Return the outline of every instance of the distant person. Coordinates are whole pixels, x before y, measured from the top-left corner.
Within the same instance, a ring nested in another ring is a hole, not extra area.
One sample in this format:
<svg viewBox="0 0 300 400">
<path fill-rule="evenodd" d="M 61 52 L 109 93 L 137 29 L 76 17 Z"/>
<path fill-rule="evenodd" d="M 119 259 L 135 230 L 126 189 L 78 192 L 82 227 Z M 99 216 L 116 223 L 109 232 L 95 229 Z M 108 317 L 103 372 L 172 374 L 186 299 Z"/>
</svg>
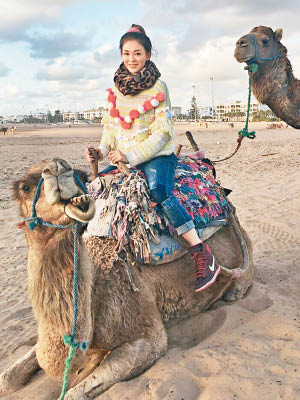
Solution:
<svg viewBox="0 0 300 400">
<path fill-rule="evenodd" d="M 192 257 L 194 261 L 196 275 L 195 290 L 199 292 L 205 289 L 215 282 L 220 269 L 208 246 L 200 240 L 191 217 L 181 205 L 173 193 L 174 177 L 177 164 L 177 158 L 174 153 L 174 132 L 171 117 L 171 107 L 167 85 L 159 79 L 161 75 L 155 64 L 151 60 L 152 45 L 142 26 L 133 24 L 129 30 L 121 37 L 119 47 L 123 61 L 114 75 L 114 87 L 107 90 L 107 95 L 109 110 L 102 121 L 104 127 L 101 142 L 97 151 L 91 147 L 86 148 L 86 156 L 89 163 L 94 162 L 96 155 L 100 161 L 107 155 L 113 165 L 120 161 L 128 163 L 144 173 L 146 177 L 152 199 L 160 206 L 170 222 L 176 230 L 178 235 L 183 237 L 189 244 Z"/>
</svg>

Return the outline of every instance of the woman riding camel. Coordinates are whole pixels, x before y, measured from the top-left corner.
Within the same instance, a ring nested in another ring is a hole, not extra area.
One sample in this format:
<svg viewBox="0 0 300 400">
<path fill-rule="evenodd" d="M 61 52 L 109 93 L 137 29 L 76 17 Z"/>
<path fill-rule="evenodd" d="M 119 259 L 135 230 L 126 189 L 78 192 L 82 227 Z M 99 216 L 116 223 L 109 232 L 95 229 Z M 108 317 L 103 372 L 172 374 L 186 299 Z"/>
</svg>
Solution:
<svg viewBox="0 0 300 400">
<path fill-rule="evenodd" d="M 95 155 L 101 161 L 107 155 L 113 165 L 120 161 L 130 164 L 145 174 L 152 199 L 159 205 L 179 236 L 182 236 L 189 245 L 189 251 L 194 261 L 196 278 L 195 287 L 196 292 L 202 291 L 214 283 L 220 271 L 220 267 L 211 252 L 209 246 L 200 240 L 191 217 L 181 205 L 172 192 L 173 188 L 175 171 L 177 164 L 177 158 L 174 152 L 174 132 L 171 120 L 171 109 L 169 95 L 166 84 L 159 78 L 161 74 L 151 59 L 152 44 L 144 29 L 139 25 L 133 24 L 129 30 L 120 39 L 120 53 L 123 61 L 115 73 L 114 78 L 114 87 L 107 90 L 107 98 L 109 106 L 109 111 L 103 118 L 104 131 L 99 148 L 95 150 L 90 145 L 86 150 L 87 160 L 92 164 L 95 160 Z"/>
</svg>

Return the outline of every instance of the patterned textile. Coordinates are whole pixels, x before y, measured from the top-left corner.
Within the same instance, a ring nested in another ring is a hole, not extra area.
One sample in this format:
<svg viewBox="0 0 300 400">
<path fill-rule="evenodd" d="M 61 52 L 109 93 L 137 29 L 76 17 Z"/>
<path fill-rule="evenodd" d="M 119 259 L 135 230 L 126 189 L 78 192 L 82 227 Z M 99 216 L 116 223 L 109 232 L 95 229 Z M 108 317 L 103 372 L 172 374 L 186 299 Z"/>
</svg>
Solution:
<svg viewBox="0 0 300 400">
<path fill-rule="evenodd" d="M 135 95 L 146 89 L 150 88 L 155 84 L 157 80 L 161 75 L 155 64 L 151 61 L 147 60 L 144 67 L 135 75 L 132 75 L 127 69 L 123 62 L 120 66 L 116 72 L 115 71 L 114 80 L 115 84 L 119 91 L 124 95 Z"/>
<path fill-rule="evenodd" d="M 135 258 L 144 262 L 149 262 L 151 253 L 150 242 L 159 242 L 159 232 L 166 227 L 162 225 L 161 219 L 154 208 L 155 204 L 150 197 L 146 179 L 136 170 L 127 177 L 122 174 L 117 169 L 104 176 L 100 176 L 91 183 L 88 188 L 89 195 L 95 200 L 96 209 L 96 213 L 93 219 L 89 223 L 87 229 L 88 235 L 97 236 L 108 236 L 116 239 L 116 254 L 127 248 L 130 249 Z"/>
<path fill-rule="evenodd" d="M 118 253 L 128 246 L 136 259 L 146 262 L 150 259 L 150 242 L 159 242 L 159 235 L 168 232 L 174 233 L 173 229 L 162 215 L 161 211 L 151 201 L 146 181 L 140 172 L 135 169 L 130 170 L 134 172 L 127 178 L 116 169 L 111 169 L 115 167 L 109 167 L 88 186 L 89 195 L 96 201 L 96 215 L 86 228 L 89 235 L 100 236 L 108 236 L 116 238 L 118 242 L 116 252 Z M 196 228 L 200 230 L 213 224 L 220 219 L 225 220 L 232 209 L 225 196 L 222 188 L 214 179 L 212 166 L 190 155 L 179 159 L 175 175 L 174 194 L 192 217 Z"/>
<path fill-rule="evenodd" d="M 215 180 L 213 173 L 213 166 L 189 155 L 179 159 L 177 168 L 175 174 L 175 184 L 173 192 L 181 204 L 192 217 L 196 228 L 200 229 L 213 224 L 216 219 L 225 219 L 232 210 L 232 208 L 226 199 L 223 189 Z"/>
</svg>

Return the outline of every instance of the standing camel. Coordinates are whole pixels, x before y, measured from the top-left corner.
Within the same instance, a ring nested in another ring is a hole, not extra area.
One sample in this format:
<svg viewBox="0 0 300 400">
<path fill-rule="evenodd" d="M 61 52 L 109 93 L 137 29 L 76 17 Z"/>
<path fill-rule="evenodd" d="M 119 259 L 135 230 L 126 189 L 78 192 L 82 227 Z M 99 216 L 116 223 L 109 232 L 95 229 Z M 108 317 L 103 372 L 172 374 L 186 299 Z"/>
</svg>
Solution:
<svg viewBox="0 0 300 400">
<path fill-rule="evenodd" d="M 12 135 L 14 135 L 14 133 L 17 128 L 18 127 L 14 126 L 12 127 L 8 130 L 8 134 L 9 133 Z"/>
<path fill-rule="evenodd" d="M 16 130 L 16 126 L 10 128 L 4 127 L 3 126 L 0 130 L 0 132 L 3 132 L 4 137 L 6 133 L 13 135 L 15 130 Z"/>
<path fill-rule="evenodd" d="M 300 81 L 294 77 L 292 67 L 287 55 L 287 48 L 281 43 L 282 33 L 282 29 L 278 29 L 274 32 L 270 27 L 260 26 L 252 29 L 249 34 L 243 36 L 237 41 L 234 56 L 238 62 L 255 63 L 258 65 L 258 70 L 252 74 L 252 90 L 258 101 L 268 106 L 276 116 L 284 121 L 289 125 L 300 130 Z"/>
<path fill-rule="evenodd" d="M 124 264 L 118 261 L 112 267 L 108 266 L 115 254 L 109 248 L 110 238 L 79 237 L 78 288 L 78 312 L 76 341 L 90 341 L 88 350 L 78 350 L 72 364 L 72 375 L 81 367 L 80 371 L 66 395 L 65 400 L 85 400 L 94 398 L 116 383 L 134 377 L 148 368 L 168 350 L 166 326 L 171 319 L 182 319 L 205 310 L 226 292 L 230 300 L 241 298 L 251 285 L 254 270 L 250 240 L 233 212 L 229 218 L 229 223 L 207 241 L 223 268 L 214 285 L 201 293 L 194 292 L 194 279 L 190 256 L 186 255 L 172 262 L 156 266 L 145 266 L 140 269 L 136 264 L 131 266 L 132 278 L 139 291 L 132 290 Z M 63 375 L 68 348 L 63 342 L 63 335 L 70 335 L 73 321 L 73 241 L 74 236 L 72 229 L 49 228 L 39 225 L 32 230 L 24 222 L 22 226 L 28 245 L 28 291 L 38 325 L 38 343 L 28 354 L 0 375 L 0 395 L 7 394 L 19 389 L 41 367 L 49 375 L 59 380 Z M 23 218 L 31 217 L 32 203 L 40 177 L 44 178 L 36 205 L 36 216 L 53 224 L 68 225 L 76 220 L 87 222 L 92 219 L 95 209 L 94 202 L 85 195 L 74 180 L 73 170 L 64 160 L 55 159 L 32 168 L 24 178 L 14 183 L 13 191 Z M 83 172 L 75 171 L 83 182 L 87 179 Z M 89 351 L 93 354 L 89 361 Z"/>
</svg>

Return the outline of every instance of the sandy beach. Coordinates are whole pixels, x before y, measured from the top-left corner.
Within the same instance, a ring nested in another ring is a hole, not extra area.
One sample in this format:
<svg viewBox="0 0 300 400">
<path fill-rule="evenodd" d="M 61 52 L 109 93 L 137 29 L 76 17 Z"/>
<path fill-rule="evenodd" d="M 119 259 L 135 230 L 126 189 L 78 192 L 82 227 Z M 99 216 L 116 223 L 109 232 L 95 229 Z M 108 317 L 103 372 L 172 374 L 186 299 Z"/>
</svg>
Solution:
<svg viewBox="0 0 300 400">
<path fill-rule="evenodd" d="M 252 140 L 245 138 L 239 151 L 233 158 L 216 165 L 217 177 L 223 186 L 233 190 L 229 198 L 235 206 L 241 223 L 248 233 L 253 243 L 255 268 L 254 284 L 245 298 L 233 303 L 218 302 L 208 311 L 169 328 L 169 351 L 141 376 L 114 386 L 98 398 L 102 400 L 270 400 L 300 400 L 300 209 L 299 205 L 300 189 L 300 132 L 292 128 L 266 129 L 267 123 L 250 123 L 249 130 L 256 130 L 256 139 Z M 18 126 L 14 136 L 0 136 L 0 282 L 0 373 L 33 346 L 36 340 L 37 328 L 26 292 L 26 245 L 22 231 L 15 226 L 20 220 L 16 205 L 11 195 L 11 186 L 13 181 L 23 176 L 34 163 L 57 156 L 65 159 L 75 167 L 88 170 L 83 152 L 88 144 L 97 146 L 103 129 L 98 126 L 50 126 L 43 128 Z M 235 149 L 238 132 L 244 125 L 240 123 L 231 128 L 226 124 L 209 124 L 208 128 L 200 127 L 195 123 L 176 123 L 177 143 L 183 144 L 183 153 L 192 152 L 184 133 L 190 130 L 199 146 L 211 160 L 217 160 L 227 156 Z M 56 400 L 59 395 L 61 386 L 49 379 L 41 370 L 23 390 L 2 398 L 6 400 Z"/>
</svg>

